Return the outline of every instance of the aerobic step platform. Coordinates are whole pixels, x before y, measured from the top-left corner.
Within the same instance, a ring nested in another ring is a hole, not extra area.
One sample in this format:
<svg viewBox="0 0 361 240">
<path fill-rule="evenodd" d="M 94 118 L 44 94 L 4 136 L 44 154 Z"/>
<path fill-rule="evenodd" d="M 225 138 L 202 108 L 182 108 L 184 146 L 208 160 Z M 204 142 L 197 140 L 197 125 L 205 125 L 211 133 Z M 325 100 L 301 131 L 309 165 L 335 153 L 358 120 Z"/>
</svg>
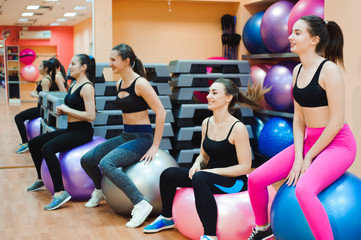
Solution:
<svg viewBox="0 0 361 240">
<path fill-rule="evenodd" d="M 180 59 L 182 60 L 177 60 L 169 62 L 169 73 L 207 73 L 207 67 L 212 67 L 212 72 L 225 73 L 251 73 L 250 67 L 248 61 L 240 60 L 198 60 Z"/>
<path fill-rule="evenodd" d="M 210 73 L 208 74 L 174 74 L 172 77 L 172 81 L 170 82 L 170 86 L 177 87 L 208 87 L 217 79 L 222 78 L 226 78 L 231 80 L 235 82 L 238 87 L 243 86 L 248 86 L 248 82 L 250 81 L 250 75 L 249 73 L 237 74 L 230 74 L 214 73 Z"/>
<path fill-rule="evenodd" d="M 64 103 L 64 99 L 67 93 L 65 92 L 55 92 L 53 93 L 49 93 L 46 97 L 46 105 L 49 112 L 57 113 L 56 108 L 58 106 L 59 106 Z"/>
</svg>

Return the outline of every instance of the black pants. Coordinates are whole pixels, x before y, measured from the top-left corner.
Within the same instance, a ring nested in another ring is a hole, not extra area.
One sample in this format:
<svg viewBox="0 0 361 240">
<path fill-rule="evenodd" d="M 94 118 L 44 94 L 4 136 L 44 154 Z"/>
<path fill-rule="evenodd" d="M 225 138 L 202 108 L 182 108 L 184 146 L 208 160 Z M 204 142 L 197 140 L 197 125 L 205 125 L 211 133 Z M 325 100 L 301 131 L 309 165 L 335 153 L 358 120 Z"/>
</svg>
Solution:
<svg viewBox="0 0 361 240">
<path fill-rule="evenodd" d="M 40 117 L 40 109 L 39 107 L 35 107 L 23 111 L 19 113 L 15 116 L 15 122 L 16 124 L 22 140 L 22 143 L 27 143 L 28 141 L 26 130 L 24 123 L 25 120 L 29 120 L 29 121 Z"/>
<path fill-rule="evenodd" d="M 222 194 L 229 193 L 223 191 L 218 187 L 216 185 L 222 186 L 228 188 L 234 186 L 237 180 L 243 181 L 243 186 L 239 191 L 239 192 L 247 190 L 247 176 L 242 176 L 238 178 L 231 178 L 203 171 L 196 172 L 191 179 L 188 176 L 189 169 L 172 167 L 163 171 L 160 177 L 160 189 L 162 201 L 162 215 L 165 217 L 172 217 L 172 206 L 177 187 L 193 187 L 194 191 L 196 208 L 204 229 L 204 234 L 214 236 L 216 235 L 217 215 L 217 206 L 213 194 Z"/>
<path fill-rule="evenodd" d="M 53 183 L 54 187 L 54 191 L 57 192 L 64 190 L 60 165 L 59 161 L 56 155 L 56 153 L 69 150 L 82 145 L 91 141 L 93 136 L 93 129 L 91 123 L 87 122 L 75 122 L 71 123 L 68 123 L 68 128 L 66 129 L 49 132 L 41 135 L 34 138 L 29 141 L 29 150 L 37 170 L 38 178 L 41 179 L 41 166 L 43 158 L 44 158 L 48 167 Z"/>
</svg>

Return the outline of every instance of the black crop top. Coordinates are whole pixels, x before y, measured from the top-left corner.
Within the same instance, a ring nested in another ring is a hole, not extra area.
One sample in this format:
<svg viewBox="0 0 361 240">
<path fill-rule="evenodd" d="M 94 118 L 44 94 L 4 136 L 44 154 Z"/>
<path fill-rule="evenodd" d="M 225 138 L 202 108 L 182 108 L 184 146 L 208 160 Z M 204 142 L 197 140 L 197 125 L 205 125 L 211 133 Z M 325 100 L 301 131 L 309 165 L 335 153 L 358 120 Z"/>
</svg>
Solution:
<svg viewBox="0 0 361 240">
<path fill-rule="evenodd" d="M 303 88 L 299 88 L 297 85 L 297 81 L 302 65 L 300 67 L 296 77 L 296 81 L 294 85 L 293 92 L 293 96 L 295 100 L 300 106 L 305 107 L 315 107 L 328 106 L 328 102 L 326 92 L 319 84 L 319 78 L 322 67 L 327 60 L 324 60 L 319 66 L 314 75 L 311 81 L 307 86 Z"/>
<path fill-rule="evenodd" d="M 138 76 L 128 88 L 121 89 L 122 81 L 121 81 L 119 85 L 118 92 L 125 91 L 129 93 L 129 95 L 122 98 L 121 98 L 117 95 L 115 102 L 116 106 L 124 113 L 131 113 L 143 111 L 148 109 L 149 107 L 145 100 L 141 97 L 137 96 L 135 92 L 135 85 L 136 81 L 139 77 Z"/>
<path fill-rule="evenodd" d="M 58 91 L 59 89 L 57 85 L 58 84 L 54 84 L 54 85 L 53 87 L 53 82 L 50 77 L 44 77 L 49 79 L 51 84 L 49 90 L 50 91 Z M 42 80 L 37 84 L 36 91 L 38 93 L 42 91 L 42 85 L 41 87 Z"/>
<path fill-rule="evenodd" d="M 80 96 L 80 92 L 82 88 L 85 84 L 91 84 L 90 82 L 86 82 L 80 86 L 72 93 L 72 89 L 75 84 L 72 85 L 69 90 L 64 99 L 64 104 L 73 109 L 75 109 L 81 111 L 85 111 L 85 106 L 83 98 Z"/>
<path fill-rule="evenodd" d="M 241 121 L 236 121 L 231 127 L 227 136 L 226 139 L 219 141 L 215 141 L 211 139 L 209 139 L 207 134 L 208 130 L 209 120 L 211 118 L 208 118 L 207 126 L 206 131 L 205 138 L 202 145 L 204 150 L 209 156 L 208 168 L 220 168 L 232 166 L 238 164 L 238 161 L 235 146 L 228 141 L 228 139 L 235 124 Z"/>
</svg>

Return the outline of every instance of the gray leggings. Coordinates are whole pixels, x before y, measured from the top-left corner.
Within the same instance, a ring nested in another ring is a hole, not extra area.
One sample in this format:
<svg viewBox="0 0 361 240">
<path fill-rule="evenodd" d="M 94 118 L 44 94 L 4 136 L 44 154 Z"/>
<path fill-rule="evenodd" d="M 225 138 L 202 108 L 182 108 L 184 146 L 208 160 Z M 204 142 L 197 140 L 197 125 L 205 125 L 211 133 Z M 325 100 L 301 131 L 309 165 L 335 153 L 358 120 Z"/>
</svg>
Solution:
<svg viewBox="0 0 361 240">
<path fill-rule="evenodd" d="M 141 157 L 146 153 L 153 143 L 153 135 L 150 133 L 135 133 L 123 132 L 121 135 L 110 139 L 87 152 L 81 159 L 81 164 L 84 170 L 93 181 L 95 185 L 96 189 L 101 189 L 101 172 L 113 182 L 117 187 L 121 189 L 134 205 L 143 200 L 143 196 L 136 187 L 131 179 L 123 172 L 122 168 L 130 165 L 140 160 Z"/>
</svg>

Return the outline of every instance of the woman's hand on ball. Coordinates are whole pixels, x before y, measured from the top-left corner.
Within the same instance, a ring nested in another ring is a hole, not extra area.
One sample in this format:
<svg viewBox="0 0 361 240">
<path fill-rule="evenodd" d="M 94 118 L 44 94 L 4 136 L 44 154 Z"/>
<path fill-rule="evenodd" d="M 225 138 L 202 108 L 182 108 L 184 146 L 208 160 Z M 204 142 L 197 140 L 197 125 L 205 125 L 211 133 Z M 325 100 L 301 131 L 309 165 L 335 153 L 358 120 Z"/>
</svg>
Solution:
<svg viewBox="0 0 361 240">
<path fill-rule="evenodd" d="M 144 163 L 145 165 L 150 163 L 154 158 L 154 157 L 158 150 L 158 147 L 154 146 L 151 146 L 149 149 L 143 156 L 140 160 L 140 161 L 144 161 Z"/>
</svg>

